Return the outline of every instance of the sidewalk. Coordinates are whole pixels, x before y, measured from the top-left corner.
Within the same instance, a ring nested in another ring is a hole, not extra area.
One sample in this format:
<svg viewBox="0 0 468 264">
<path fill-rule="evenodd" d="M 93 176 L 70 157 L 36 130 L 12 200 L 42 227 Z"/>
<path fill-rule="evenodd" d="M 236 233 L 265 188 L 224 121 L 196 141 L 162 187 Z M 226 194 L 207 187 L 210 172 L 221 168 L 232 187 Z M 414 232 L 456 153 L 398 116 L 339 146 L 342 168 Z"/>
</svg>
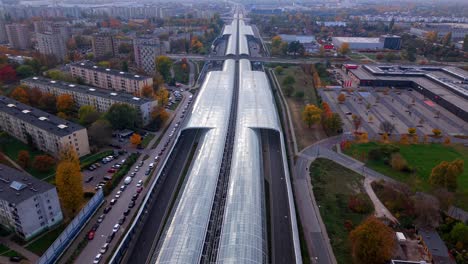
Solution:
<svg viewBox="0 0 468 264">
<path fill-rule="evenodd" d="M 12 241 L 7 237 L 0 237 L 0 243 L 3 244 L 13 250 L 17 252 L 26 258 L 32 263 L 35 263 L 39 260 L 39 256 L 32 252 L 19 245 Z"/>
</svg>

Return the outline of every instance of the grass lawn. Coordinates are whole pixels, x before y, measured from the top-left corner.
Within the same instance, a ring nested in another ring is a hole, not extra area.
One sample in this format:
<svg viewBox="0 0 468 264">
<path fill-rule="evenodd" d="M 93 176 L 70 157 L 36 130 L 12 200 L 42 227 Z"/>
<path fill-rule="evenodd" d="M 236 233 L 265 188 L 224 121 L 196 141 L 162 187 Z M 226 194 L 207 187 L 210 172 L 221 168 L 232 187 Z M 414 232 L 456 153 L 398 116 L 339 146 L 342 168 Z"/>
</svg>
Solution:
<svg viewBox="0 0 468 264">
<path fill-rule="evenodd" d="M 184 71 L 182 68 L 182 63 L 177 63 L 173 65 L 174 75 L 175 80 L 180 83 L 187 84 L 188 84 L 189 78 L 189 70 L 187 65 L 187 67 Z"/>
<path fill-rule="evenodd" d="M 20 254 L 13 250 L 12 250 L 6 246 L 2 244 L 0 244 L 0 256 L 10 257 L 21 256 Z"/>
<path fill-rule="evenodd" d="M 66 226 L 67 225 L 63 224 L 54 229 L 50 230 L 46 233 L 41 235 L 26 246 L 26 250 L 27 249 L 39 255 L 42 255 L 56 239 L 63 231 L 66 227 Z"/>
<path fill-rule="evenodd" d="M 354 227 L 361 223 L 368 215 L 355 213 L 348 208 L 348 201 L 350 196 L 360 192 L 364 192 L 363 187 L 363 177 L 360 175 L 327 159 L 318 159 L 311 164 L 310 173 L 312 184 L 314 187 L 314 195 L 320 208 L 320 212 L 328 233 L 333 251 L 338 263 L 350 263 L 351 255 L 349 240 L 348 241 L 349 232 L 345 227 L 345 221 L 351 221 Z"/>
<path fill-rule="evenodd" d="M 414 191 L 423 191 L 427 192 L 431 190 L 431 186 L 428 182 L 432 169 L 442 161 L 452 161 L 459 158 L 464 160 L 465 164 L 463 173 L 458 179 L 458 190 L 456 194 L 456 204 L 468 211 L 468 148 L 464 147 L 460 145 L 450 146 L 439 144 L 420 144 L 416 145 L 398 145 L 400 148 L 400 153 L 406 160 L 411 168 L 415 169 L 415 173 L 411 174 L 393 170 L 390 166 L 381 161 L 368 161 L 367 165 L 373 169 L 395 179 L 408 184 Z M 377 147 L 378 143 L 371 142 L 363 144 L 354 144 L 344 152 L 349 155 L 359 157 L 362 152 L 367 153 L 372 149 Z"/>
<path fill-rule="evenodd" d="M 148 133 L 144 138 L 141 143 L 141 145 L 145 148 L 147 147 L 150 142 L 155 136 L 154 134 L 150 133 Z"/>
<path fill-rule="evenodd" d="M 281 86 L 283 81 L 288 75 L 295 77 L 295 84 L 293 85 L 295 92 L 301 91 L 304 92 L 304 96 L 301 100 L 293 96 L 285 98 L 290 111 L 299 150 L 321 139 L 326 137 L 323 129 L 319 126 L 316 128 L 308 128 L 302 120 L 302 112 L 306 104 L 318 104 L 318 100 L 317 93 L 313 86 L 312 75 L 304 73 L 300 66 L 287 66 L 283 65 L 284 70 L 281 76 L 275 73 Z M 284 87 L 280 88 L 284 91 Z"/>
<path fill-rule="evenodd" d="M 1 143 L 0 146 L 0 150 L 7 156 L 14 161 L 16 161 L 18 157 L 18 153 L 23 150 L 29 151 L 30 157 L 30 166 L 26 171 L 35 177 L 41 179 L 43 179 L 48 176 L 54 172 L 55 168 L 52 169 L 48 172 L 39 172 L 31 167 L 35 157 L 38 155 L 44 155 L 45 153 L 37 149 L 33 149 L 33 148 L 11 136 L 4 132 L 0 132 L 0 139 Z"/>
</svg>

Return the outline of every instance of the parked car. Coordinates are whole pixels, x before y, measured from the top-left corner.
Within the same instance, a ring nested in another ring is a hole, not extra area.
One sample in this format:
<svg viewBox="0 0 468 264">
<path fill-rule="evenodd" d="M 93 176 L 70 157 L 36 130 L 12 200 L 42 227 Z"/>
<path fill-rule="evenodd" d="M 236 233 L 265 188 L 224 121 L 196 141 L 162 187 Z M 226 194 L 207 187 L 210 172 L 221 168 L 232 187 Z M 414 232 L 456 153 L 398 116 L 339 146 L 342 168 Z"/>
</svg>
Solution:
<svg viewBox="0 0 468 264">
<path fill-rule="evenodd" d="M 137 172 L 133 172 L 130 174 L 130 177 L 133 177 L 131 178 L 135 177 L 136 173 Z"/>
<path fill-rule="evenodd" d="M 130 184 L 132 180 L 132 177 L 129 177 L 129 176 L 125 178 L 124 183 L 126 185 Z"/>
<path fill-rule="evenodd" d="M 105 217 L 105 214 L 103 214 L 99 216 L 97 220 L 98 223 L 104 222 L 103 221 Z"/>
<path fill-rule="evenodd" d="M 106 214 L 113 208 L 110 206 L 106 207 L 104 210 L 104 214 Z"/>
<path fill-rule="evenodd" d="M 139 193 L 135 193 L 132 197 L 131 201 L 132 200 L 133 201 L 137 200 L 137 199 L 139 195 Z"/>
<path fill-rule="evenodd" d="M 9 258 L 10 262 L 21 262 L 22 259 L 24 259 L 20 256 L 12 256 Z"/>
<path fill-rule="evenodd" d="M 98 253 L 100 254 L 97 254 L 93 261 L 93 264 L 98 264 L 102 258 L 102 254 Z"/>
<path fill-rule="evenodd" d="M 123 213 L 124 216 L 126 216 L 130 213 L 131 209 L 127 208 L 129 209 L 126 209 Z"/>
<path fill-rule="evenodd" d="M 142 187 L 143 183 L 143 180 L 139 180 L 136 186 L 138 187 Z"/>
<path fill-rule="evenodd" d="M 117 201 L 117 199 L 112 199 L 110 202 L 111 205 L 114 205 Z"/>
<path fill-rule="evenodd" d="M 135 206 L 135 202 L 133 201 L 131 201 L 128 206 L 128 208 L 133 208 Z"/>
<path fill-rule="evenodd" d="M 95 223 L 97 224 L 93 225 L 92 229 L 90 230 L 95 231 L 99 228 L 100 224 L 99 223 Z"/>
<path fill-rule="evenodd" d="M 95 232 L 94 231 L 90 231 L 87 236 L 88 240 L 93 240 L 95 235 Z"/>
<path fill-rule="evenodd" d="M 111 168 L 106 172 L 111 173 L 115 173 L 116 171 L 116 169 L 112 168 Z"/>
<path fill-rule="evenodd" d="M 117 192 L 114 197 L 116 199 L 120 198 L 120 197 L 122 193 L 122 191 L 117 191 Z"/>
<path fill-rule="evenodd" d="M 102 254 L 106 253 L 107 250 L 109 246 L 109 243 L 106 243 L 101 247 L 100 252 Z"/>
<path fill-rule="evenodd" d="M 122 192 L 126 189 L 126 185 L 122 185 L 120 188 L 120 192 L 121 190 Z"/>
<path fill-rule="evenodd" d="M 117 232 L 119 230 L 120 226 L 119 224 L 115 224 L 113 228 L 113 232 Z"/>
<path fill-rule="evenodd" d="M 145 175 L 149 175 L 151 173 L 151 169 L 147 169 L 145 172 Z"/>
<path fill-rule="evenodd" d="M 118 224 L 121 225 L 125 222 L 126 218 L 125 216 L 121 216 L 123 217 L 119 219 Z"/>
<path fill-rule="evenodd" d="M 89 177 L 84 181 L 87 183 L 91 182 L 94 178 L 95 177 L 91 176 Z"/>
<path fill-rule="evenodd" d="M 110 243 L 113 239 L 115 235 L 115 232 L 113 232 L 107 237 L 106 242 L 106 243 Z"/>
<path fill-rule="evenodd" d="M 136 192 L 139 193 L 141 193 L 143 189 L 143 187 L 138 187 L 140 188 L 137 188 Z"/>
</svg>

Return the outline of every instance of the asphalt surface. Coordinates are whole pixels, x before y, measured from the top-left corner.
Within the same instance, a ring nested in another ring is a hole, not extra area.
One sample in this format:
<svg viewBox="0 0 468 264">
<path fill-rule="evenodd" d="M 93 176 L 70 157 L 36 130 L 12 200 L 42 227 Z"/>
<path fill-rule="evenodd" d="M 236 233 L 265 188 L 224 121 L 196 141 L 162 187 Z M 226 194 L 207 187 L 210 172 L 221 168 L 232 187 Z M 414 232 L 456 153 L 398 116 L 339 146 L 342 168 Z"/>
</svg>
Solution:
<svg viewBox="0 0 468 264">
<path fill-rule="evenodd" d="M 183 172 L 192 149 L 198 137 L 197 130 L 187 130 L 182 133 L 176 145 L 169 158 L 163 171 L 167 171 L 164 177 L 162 173 L 160 180 L 161 183 L 155 187 L 153 194 L 153 204 L 149 210 L 139 235 L 134 241 L 134 249 L 127 253 L 127 263 L 145 263 L 151 257 L 154 244 L 157 240 L 163 228 L 164 221 L 170 212 L 170 206 L 174 198 L 176 198 L 176 192 L 178 184 L 182 177 Z"/>
<path fill-rule="evenodd" d="M 269 253 L 270 259 L 269 263 L 295 263 L 294 245 L 292 233 L 291 221 L 286 183 L 284 171 L 283 160 L 279 135 L 277 132 L 270 130 L 262 130 L 261 134 L 263 154 L 263 162 L 265 177 L 268 183 L 269 203 L 269 212 L 270 226 L 269 235 L 271 248 Z"/>
</svg>

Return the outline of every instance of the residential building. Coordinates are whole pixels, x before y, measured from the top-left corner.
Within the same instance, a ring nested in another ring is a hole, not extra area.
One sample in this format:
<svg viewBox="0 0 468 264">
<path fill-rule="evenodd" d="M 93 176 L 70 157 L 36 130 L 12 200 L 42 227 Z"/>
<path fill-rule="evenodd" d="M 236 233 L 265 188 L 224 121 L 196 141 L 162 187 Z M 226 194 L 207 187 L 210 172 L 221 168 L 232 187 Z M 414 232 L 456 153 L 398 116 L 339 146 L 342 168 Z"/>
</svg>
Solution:
<svg viewBox="0 0 468 264">
<path fill-rule="evenodd" d="M 80 157 L 90 153 L 87 131 L 86 128 L 27 105 L 21 103 L 8 97 L 0 96 L 0 129 L 21 141 L 27 144 L 36 146 L 40 150 L 47 152 L 56 157 L 58 157 L 62 149 L 72 146 L 76 152 Z"/>
<path fill-rule="evenodd" d="M 115 42 L 114 35 L 106 32 L 107 33 L 102 33 L 94 34 L 92 38 L 92 50 L 95 58 L 102 58 L 111 57 L 116 56 L 114 55 L 118 53 L 118 47 L 116 43 Z"/>
<path fill-rule="evenodd" d="M 61 222 L 63 218 L 56 187 L 44 181 L 42 181 L 28 174 L 2 164 L 0 164 L 0 224 L 7 229 L 12 230 L 21 237 L 26 240 L 30 239 L 45 230 Z"/>
<path fill-rule="evenodd" d="M 72 34 L 71 33 L 71 29 L 67 23 L 66 22 L 62 22 L 46 21 L 42 20 L 40 21 L 34 21 L 34 31 L 37 33 L 46 33 L 59 34 L 62 38 L 65 44 L 68 41 Z"/>
<path fill-rule="evenodd" d="M 468 24 L 460 23 L 428 23 L 424 25 L 419 27 L 411 27 L 410 33 L 416 35 L 420 37 L 425 37 L 430 32 L 437 32 L 438 38 L 442 38 L 450 32 L 451 34 L 451 41 L 455 41 L 454 42 L 463 40 L 468 33 Z"/>
<path fill-rule="evenodd" d="M 133 44 L 134 48 L 134 52 L 135 62 L 138 68 L 142 69 L 148 74 L 154 74 L 156 69 L 156 65 L 155 61 L 157 56 L 164 55 L 167 51 L 165 46 L 158 38 L 150 37 L 141 37 L 134 39 Z"/>
<path fill-rule="evenodd" d="M 63 61 L 65 59 L 67 52 L 66 44 L 61 34 L 51 33 L 36 33 L 37 47 L 39 53 L 46 55 L 52 55 L 56 57 L 59 61 Z"/>
<path fill-rule="evenodd" d="M 21 49 L 25 50 L 31 48 L 30 33 L 28 28 L 26 25 L 20 24 L 14 23 L 16 24 L 12 24 L 6 25 L 6 30 L 9 44 L 11 48 L 16 49 Z"/>
<path fill-rule="evenodd" d="M 430 258 L 430 262 L 434 264 L 455 264 L 455 262 L 449 255 L 448 249 L 436 230 L 431 230 L 419 229 L 418 232 L 423 245 L 424 249 Z"/>
<path fill-rule="evenodd" d="M 123 91 L 136 95 L 140 95 L 143 87 L 147 85 L 152 86 L 153 80 L 151 77 L 136 75 L 126 72 L 100 67 L 89 61 L 83 61 L 70 64 L 70 70 L 73 77 L 82 79 L 86 84 L 110 90 Z"/>
<path fill-rule="evenodd" d="M 384 43 L 379 40 L 381 39 L 377 38 L 376 38 L 354 37 L 333 37 L 332 40 L 333 45 L 337 48 L 340 48 L 344 43 L 348 43 L 351 50 L 380 50 L 384 48 Z"/>
<path fill-rule="evenodd" d="M 5 21 L 0 19 L 0 43 L 8 43 L 8 38 L 6 30 Z"/>
<path fill-rule="evenodd" d="M 151 112 L 157 105 L 157 101 L 144 98 L 136 97 L 128 93 L 120 93 L 112 92 L 106 89 L 90 87 L 91 86 L 73 84 L 65 82 L 57 81 L 41 77 L 33 77 L 24 79 L 20 82 L 30 88 L 38 88 L 43 92 L 52 94 L 56 96 L 63 94 L 70 94 L 78 106 L 89 105 L 94 107 L 99 112 L 106 112 L 114 103 L 124 103 L 129 105 L 136 109 L 141 119 L 143 125 L 147 125 L 151 120 Z"/>
</svg>

